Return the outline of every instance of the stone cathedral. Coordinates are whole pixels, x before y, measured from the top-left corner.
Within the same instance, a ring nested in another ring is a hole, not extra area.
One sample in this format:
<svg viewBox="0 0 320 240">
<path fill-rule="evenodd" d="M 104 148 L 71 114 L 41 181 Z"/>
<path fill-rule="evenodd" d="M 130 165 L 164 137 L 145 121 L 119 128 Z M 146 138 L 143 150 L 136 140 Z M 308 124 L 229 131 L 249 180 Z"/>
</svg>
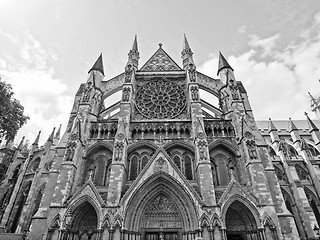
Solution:
<svg viewBox="0 0 320 240">
<path fill-rule="evenodd" d="M 75 95 L 66 131 L 60 135 L 60 129 L 54 130 L 44 145 L 39 145 L 39 134 L 28 151 L 23 150 L 23 139 L 18 147 L 3 146 L 0 151 L 0 232 L 0 239 L 63 240 L 192 240 L 201 238 L 207 240 L 248 240 L 317 239 L 320 221 L 320 182 L 320 131 L 306 113 L 306 120 L 272 121 L 255 121 L 244 85 L 235 78 L 234 70 L 220 52 L 216 80 L 197 71 L 189 43 L 184 36 L 181 66 L 168 55 L 161 43 L 146 64 L 139 68 L 139 51 L 136 37 L 128 56 L 128 60 L 123 73 L 110 79 L 104 79 L 103 59 L 100 55 Z M 107 106 L 108 99 L 119 90 L 122 94 L 120 101 Z M 204 91 L 219 101 L 217 105 L 200 97 Z"/>
</svg>

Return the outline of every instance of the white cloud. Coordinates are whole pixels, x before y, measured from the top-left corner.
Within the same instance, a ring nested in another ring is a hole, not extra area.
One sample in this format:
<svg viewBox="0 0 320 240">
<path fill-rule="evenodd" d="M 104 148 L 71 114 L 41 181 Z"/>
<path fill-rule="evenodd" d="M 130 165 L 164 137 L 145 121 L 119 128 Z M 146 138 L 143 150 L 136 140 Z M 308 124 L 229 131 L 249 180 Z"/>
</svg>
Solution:
<svg viewBox="0 0 320 240">
<path fill-rule="evenodd" d="M 249 99 L 255 115 L 256 119 L 266 120 L 270 117 L 274 119 L 287 119 L 291 117 L 294 119 L 304 119 L 304 111 L 310 112 L 310 104 L 307 92 L 309 91 L 319 96 L 319 85 L 318 80 L 320 77 L 320 40 L 320 36 L 319 32 L 314 30 L 320 28 L 320 12 L 315 17 L 313 25 L 304 32 L 308 32 L 308 38 L 303 38 L 298 41 L 293 42 L 281 52 L 274 50 L 276 46 L 276 41 L 281 36 L 278 34 L 264 39 L 257 36 L 252 35 L 249 44 L 252 49 L 238 56 L 229 56 L 228 60 L 230 64 L 234 69 L 237 80 L 242 81 L 248 93 Z M 197 68 L 210 76 L 215 77 L 218 60 L 216 55 Z M 261 61 L 255 60 L 259 57 L 264 57 L 268 55 L 268 61 Z"/>
<path fill-rule="evenodd" d="M 274 48 L 276 44 L 276 40 L 280 37 L 280 34 L 276 34 L 276 35 L 266 38 L 263 39 L 255 35 L 250 35 L 249 38 L 250 36 L 249 46 L 253 48 L 262 48 L 263 52 L 264 53 L 260 56 L 264 57 L 268 55 L 271 55 Z"/>
<path fill-rule="evenodd" d="M 0 38 L 7 38 L 15 45 L 18 50 L 18 54 L 9 53 L 0 51 L 0 75 L 5 82 L 12 84 L 15 96 L 25 108 L 25 114 L 30 117 L 28 123 L 19 130 L 16 141 L 20 141 L 23 135 L 32 142 L 35 138 L 39 130 L 42 130 L 42 143 L 46 140 L 51 132 L 53 127 L 58 127 L 61 122 L 65 127 L 69 115 L 73 97 L 65 94 L 67 87 L 63 80 L 53 77 L 54 70 L 46 65 L 49 59 L 56 60 L 58 57 L 49 50 L 45 50 L 37 40 L 31 34 L 26 33 L 21 36 L 17 37 L 6 34 L 0 33 Z"/>
</svg>

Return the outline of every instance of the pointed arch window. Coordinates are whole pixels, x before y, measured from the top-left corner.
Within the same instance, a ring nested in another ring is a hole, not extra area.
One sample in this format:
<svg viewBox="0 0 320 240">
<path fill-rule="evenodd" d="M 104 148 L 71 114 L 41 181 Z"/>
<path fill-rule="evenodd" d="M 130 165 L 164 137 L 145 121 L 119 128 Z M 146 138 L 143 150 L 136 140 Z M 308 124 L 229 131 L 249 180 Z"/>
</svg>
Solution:
<svg viewBox="0 0 320 240">
<path fill-rule="evenodd" d="M 295 167 L 297 174 L 300 180 L 309 180 L 309 175 L 307 171 L 302 167 L 300 165 L 296 164 Z"/>
<path fill-rule="evenodd" d="M 312 156 L 316 157 L 320 155 L 319 151 L 314 147 L 310 144 L 307 145 L 309 145 L 309 149 L 311 153 Z"/>
<path fill-rule="evenodd" d="M 193 176 L 192 163 L 191 157 L 188 155 L 186 155 L 184 159 L 185 167 L 185 175 L 188 180 L 193 180 Z"/>
<path fill-rule="evenodd" d="M 41 201 L 44 191 L 46 184 L 42 184 L 44 185 L 41 185 L 37 192 L 36 198 L 35 201 L 34 208 L 32 214 L 32 216 L 34 216 L 38 210 L 40 206 Z"/>
<path fill-rule="evenodd" d="M 146 155 L 144 155 L 141 159 L 141 172 L 147 164 L 149 159 L 150 158 Z"/>
<path fill-rule="evenodd" d="M 219 155 L 215 157 L 214 162 L 215 160 L 217 178 L 217 185 L 222 186 L 226 186 L 230 180 L 229 175 L 227 164 L 227 160 L 225 156 L 223 155 Z"/>
<path fill-rule="evenodd" d="M 286 175 L 284 173 L 281 169 L 276 166 L 274 166 L 275 172 L 276 175 L 279 181 L 283 181 L 288 182 L 287 179 Z"/>
<path fill-rule="evenodd" d="M 173 159 L 174 162 L 177 167 L 181 170 L 181 160 L 179 155 L 175 155 Z"/>
<path fill-rule="evenodd" d="M 138 172 L 138 158 L 137 156 L 133 156 L 130 160 L 130 174 L 129 179 L 132 181 L 136 179 Z"/>
<path fill-rule="evenodd" d="M 306 188 L 304 190 L 311 208 L 312 208 L 313 211 L 317 221 L 319 227 L 320 223 L 320 213 L 318 208 L 319 202 L 319 201 L 315 194 L 310 190 Z"/>
<path fill-rule="evenodd" d="M 104 181 L 105 169 L 105 163 L 106 159 L 105 156 L 102 155 L 98 157 L 97 158 L 94 165 L 94 181 L 95 185 L 99 186 L 103 186 Z"/>
<path fill-rule="evenodd" d="M 299 157 L 298 156 L 298 154 L 294 147 L 288 144 L 288 148 L 289 156 L 295 158 Z"/>
</svg>

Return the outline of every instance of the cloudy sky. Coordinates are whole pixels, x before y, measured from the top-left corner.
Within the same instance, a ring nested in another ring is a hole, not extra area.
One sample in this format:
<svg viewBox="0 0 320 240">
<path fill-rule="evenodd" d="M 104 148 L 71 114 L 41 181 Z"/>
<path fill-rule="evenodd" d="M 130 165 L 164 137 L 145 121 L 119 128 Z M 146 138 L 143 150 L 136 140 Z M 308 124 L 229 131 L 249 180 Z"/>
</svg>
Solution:
<svg viewBox="0 0 320 240">
<path fill-rule="evenodd" d="M 107 0 L 0 0 L 0 75 L 5 82 L 12 84 L 15 95 L 25 107 L 26 114 L 30 116 L 28 124 L 21 129 L 17 137 L 18 140 L 24 135 L 32 141 L 39 130 L 42 130 L 42 142 L 46 139 L 54 126 L 58 127 L 61 122 L 64 128 L 69 116 L 74 95 L 80 83 L 86 82 L 87 73 L 99 55 L 103 53 L 106 80 L 124 71 L 128 52 L 132 45 L 134 35 L 137 34 L 140 54 L 140 67 L 156 50 L 161 41 L 165 50 L 181 67 L 182 34 L 186 34 L 194 54 L 194 58 L 198 70 L 212 77 L 216 77 L 218 50 L 222 52 L 234 69 L 237 80 L 241 80 L 246 88 L 257 120 L 275 119 L 304 119 L 304 111 L 310 112 L 310 105 L 307 92 L 309 91 L 316 97 L 320 96 L 320 19 L 320 0 L 275 0 L 271 1 L 261 0 L 203 0 L 199 1 L 183 0 Z M 314 114 L 309 115 L 316 118 Z"/>
</svg>

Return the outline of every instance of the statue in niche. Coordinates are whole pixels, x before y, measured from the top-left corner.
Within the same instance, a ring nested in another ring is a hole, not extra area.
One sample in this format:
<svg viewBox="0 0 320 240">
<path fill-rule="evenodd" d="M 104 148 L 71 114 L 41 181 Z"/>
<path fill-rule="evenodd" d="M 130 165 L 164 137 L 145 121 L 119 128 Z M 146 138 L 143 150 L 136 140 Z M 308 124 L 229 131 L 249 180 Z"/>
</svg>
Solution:
<svg viewBox="0 0 320 240">
<path fill-rule="evenodd" d="M 124 143 L 119 141 L 115 143 L 115 161 L 121 161 L 122 157 L 123 157 L 123 153 Z"/>
<path fill-rule="evenodd" d="M 127 87 L 123 89 L 123 96 L 122 100 L 126 102 L 130 101 L 129 100 L 129 98 L 131 90 L 129 87 Z"/>
<path fill-rule="evenodd" d="M 254 140 L 248 140 L 246 143 L 247 146 L 250 159 L 257 159 L 257 155 L 256 144 Z"/>
<path fill-rule="evenodd" d="M 189 70 L 188 68 L 190 82 L 195 82 L 196 78 L 196 68 L 194 64 L 190 63 L 189 66 Z"/>
<path fill-rule="evenodd" d="M 66 161 L 72 161 L 74 156 L 76 145 L 77 145 L 75 141 L 72 141 L 68 142 L 66 151 L 65 160 Z"/>
<path fill-rule="evenodd" d="M 90 81 L 88 84 L 87 82 L 87 86 L 85 90 L 84 89 L 83 102 L 87 102 L 89 101 L 92 89 L 92 84 Z"/>
<path fill-rule="evenodd" d="M 199 99 L 198 88 L 196 86 L 192 86 L 190 89 L 191 93 L 191 97 L 193 101 L 197 101 Z"/>
<path fill-rule="evenodd" d="M 131 78 L 133 70 L 132 71 L 132 66 L 133 65 L 129 64 L 125 67 L 125 82 L 127 83 L 131 82 Z"/>
<path fill-rule="evenodd" d="M 199 156 L 199 160 L 202 161 L 207 159 L 207 152 L 206 148 L 207 146 L 207 142 L 204 140 L 200 140 L 199 142 L 198 140 Z"/>
<path fill-rule="evenodd" d="M 233 99 L 235 100 L 239 100 L 240 98 L 238 93 L 238 89 L 237 86 L 233 85 L 231 85 L 230 88 L 231 94 Z"/>
</svg>

